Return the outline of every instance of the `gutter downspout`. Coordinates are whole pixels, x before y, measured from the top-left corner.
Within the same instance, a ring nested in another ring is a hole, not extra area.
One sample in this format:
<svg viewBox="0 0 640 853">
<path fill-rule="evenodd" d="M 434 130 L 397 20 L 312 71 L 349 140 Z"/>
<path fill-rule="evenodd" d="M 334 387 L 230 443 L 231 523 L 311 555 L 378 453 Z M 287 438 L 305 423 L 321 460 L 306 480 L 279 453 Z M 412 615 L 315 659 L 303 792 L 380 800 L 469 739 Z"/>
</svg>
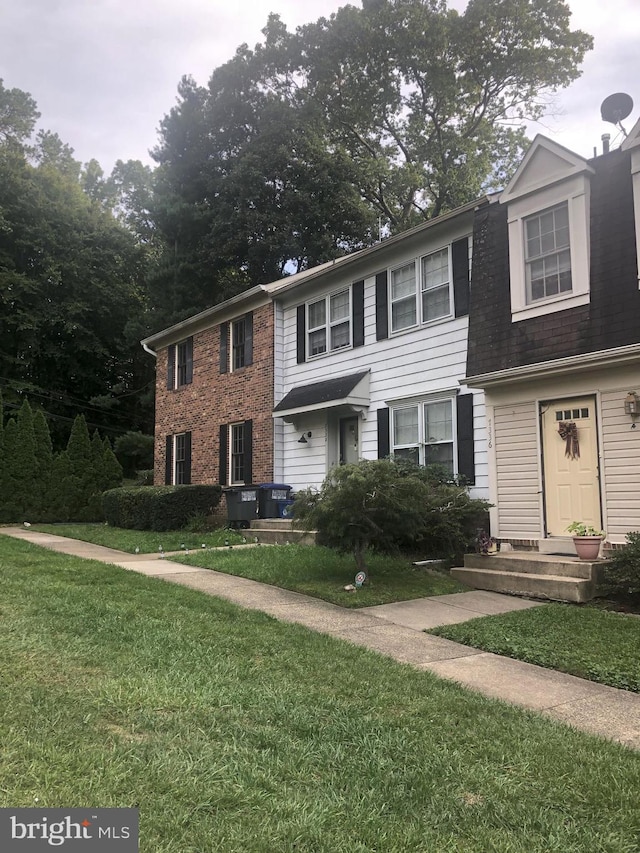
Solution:
<svg viewBox="0 0 640 853">
<path fill-rule="evenodd" d="M 157 352 L 151 349 L 145 342 L 141 342 L 141 344 L 144 350 L 155 358 L 157 359 Z"/>
</svg>

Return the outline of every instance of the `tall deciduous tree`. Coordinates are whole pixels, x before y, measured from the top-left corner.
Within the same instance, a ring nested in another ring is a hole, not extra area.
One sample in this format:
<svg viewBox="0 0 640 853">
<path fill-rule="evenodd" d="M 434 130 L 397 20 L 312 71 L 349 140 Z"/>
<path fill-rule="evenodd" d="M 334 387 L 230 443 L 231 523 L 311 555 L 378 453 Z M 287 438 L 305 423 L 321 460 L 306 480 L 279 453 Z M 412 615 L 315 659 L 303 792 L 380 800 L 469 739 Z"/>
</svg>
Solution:
<svg viewBox="0 0 640 853">
<path fill-rule="evenodd" d="M 261 283 L 366 244 L 376 238 L 378 218 L 394 233 L 476 198 L 481 192 L 502 185 L 519 159 L 524 143 L 523 119 L 540 117 L 550 94 L 579 76 L 579 66 L 592 41 L 584 32 L 570 30 L 569 9 L 563 0 L 470 0 L 464 15 L 449 9 L 443 0 L 367 0 L 361 9 L 347 5 L 331 16 L 289 32 L 277 15 L 269 18 L 262 43 L 252 50 L 243 45 L 229 62 L 215 70 L 206 89 L 185 78 L 180 85 L 178 104 L 161 123 L 161 139 L 154 155 L 159 164 L 154 217 L 167 242 L 163 274 L 157 278 L 158 298 L 175 318 L 218 301 L 245 285 Z"/>
<path fill-rule="evenodd" d="M 149 384 L 153 366 L 144 358 L 138 342 L 146 330 L 145 257 L 133 234 L 99 201 L 94 200 L 82 190 L 72 152 L 54 135 L 41 133 L 33 156 L 16 142 L 0 144 L 0 372 L 4 388 L 38 394 L 50 413 L 64 418 L 75 415 L 79 407 L 90 406 L 91 420 L 100 426 L 149 429 L 151 409 L 133 392 Z"/>
</svg>

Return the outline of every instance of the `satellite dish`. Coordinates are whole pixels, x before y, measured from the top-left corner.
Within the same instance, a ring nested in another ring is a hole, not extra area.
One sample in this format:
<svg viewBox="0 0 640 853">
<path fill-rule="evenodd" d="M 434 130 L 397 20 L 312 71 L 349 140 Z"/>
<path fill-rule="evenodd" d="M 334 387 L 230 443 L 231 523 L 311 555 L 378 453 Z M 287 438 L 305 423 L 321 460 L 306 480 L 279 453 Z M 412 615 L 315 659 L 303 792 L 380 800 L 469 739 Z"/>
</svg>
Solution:
<svg viewBox="0 0 640 853">
<path fill-rule="evenodd" d="M 604 121 L 617 125 L 624 119 L 629 116 L 633 108 L 633 100 L 627 93 L 616 93 L 605 98 L 601 105 L 601 116 Z"/>
</svg>

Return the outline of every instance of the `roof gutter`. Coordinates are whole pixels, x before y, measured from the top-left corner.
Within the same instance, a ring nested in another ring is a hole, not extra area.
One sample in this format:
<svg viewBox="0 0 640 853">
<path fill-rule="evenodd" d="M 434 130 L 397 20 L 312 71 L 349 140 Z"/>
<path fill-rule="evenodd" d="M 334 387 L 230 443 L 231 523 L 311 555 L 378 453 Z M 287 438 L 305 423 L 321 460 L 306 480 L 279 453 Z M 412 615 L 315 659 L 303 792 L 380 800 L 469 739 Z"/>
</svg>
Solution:
<svg viewBox="0 0 640 853">
<path fill-rule="evenodd" d="M 625 363 L 633 363 L 640 359 L 640 344 L 634 344 L 607 350 L 588 353 L 542 362 L 466 377 L 464 381 L 467 386 L 481 389 L 494 386 L 525 381 L 529 379 L 534 380 L 540 376 L 559 375 L 569 373 L 573 374 L 605 367 L 612 363 L 619 365 Z"/>
</svg>

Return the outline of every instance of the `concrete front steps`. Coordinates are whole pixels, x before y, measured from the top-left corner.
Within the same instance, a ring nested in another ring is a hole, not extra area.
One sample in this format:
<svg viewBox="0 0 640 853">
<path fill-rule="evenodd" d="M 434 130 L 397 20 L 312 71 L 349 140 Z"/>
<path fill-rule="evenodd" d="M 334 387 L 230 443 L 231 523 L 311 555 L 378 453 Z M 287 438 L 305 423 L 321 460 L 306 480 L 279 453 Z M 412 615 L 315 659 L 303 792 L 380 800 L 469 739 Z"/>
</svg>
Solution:
<svg viewBox="0 0 640 853">
<path fill-rule="evenodd" d="M 251 521 L 247 537 L 249 541 L 256 541 L 262 544 L 299 544 L 312 545 L 316 543 L 317 532 L 297 529 L 291 519 L 257 519 Z"/>
<path fill-rule="evenodd" d="M 594 597 L 602 561 L 591 562 L 580 560 L 576 557 L 542 554 L 535 552 L 515 551 L 490 555 L 472 554 L 465 555 L 463 568 L 451 568 L 451 575 L 465 584 L 473 588 L 548 600 L 566 601 L 579 603 L 587 601 Z"/>
</svg>

